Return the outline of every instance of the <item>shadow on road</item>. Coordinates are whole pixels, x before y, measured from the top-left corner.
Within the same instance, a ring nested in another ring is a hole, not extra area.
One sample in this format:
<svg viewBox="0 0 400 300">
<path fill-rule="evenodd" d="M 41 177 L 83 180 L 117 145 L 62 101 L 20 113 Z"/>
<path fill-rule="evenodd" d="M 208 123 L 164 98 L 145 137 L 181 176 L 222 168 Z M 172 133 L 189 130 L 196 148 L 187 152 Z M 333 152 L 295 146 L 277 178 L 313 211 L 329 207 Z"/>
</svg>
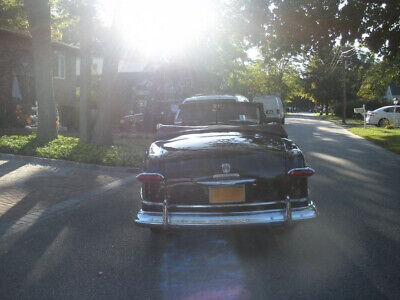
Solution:
<svg viewBox="0 0 400 300">
<path fill-rule="evenodd" d="M 77 210 L 63 214 L 54 219 L 35 224 L 28 230 L 11 238 L 0 247 L 0 298 L 50 298 L 59 297 L 83 299 L 88 298 L 209 299 L 323 298 L 399 298 L 400 232 L 400 215 L 398 175 L 399 170 L 397 157 L 348 134 L 343 129 L 309 115 L 289 116 L 285 126 L 290 136 L 303 150 L 308 161 L 317 173 L 310 181 L 311 198 L 318 206 L 321 215 L 315 221 L 300 224 L 291 231 L 283 232 L 274 228 L 254 228 L 227 230 L 183 230 L 170 235 L 153 235 L 146 229 L 135 227 L 132 221 L 134 213 L 138 208 L 138 200 L 134 198 L 137 185 L 131 185 L 101 194 L 98 198 Z"/>
</svg>

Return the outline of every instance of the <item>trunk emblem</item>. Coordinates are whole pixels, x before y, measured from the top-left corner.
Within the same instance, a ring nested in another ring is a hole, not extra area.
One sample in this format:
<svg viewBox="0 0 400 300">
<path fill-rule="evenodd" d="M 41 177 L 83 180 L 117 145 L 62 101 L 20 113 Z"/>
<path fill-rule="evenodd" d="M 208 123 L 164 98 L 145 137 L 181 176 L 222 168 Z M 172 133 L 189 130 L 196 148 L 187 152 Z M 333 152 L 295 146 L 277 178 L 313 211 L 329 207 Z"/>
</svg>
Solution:
<svg viewBox="0 0 400 300">
<path fill-rule="evenodd" d="M 229 163 L 224 163 L 220 166 L 222 167 L 222 172 L 225 174 L 230 173 L 231 167 Z"/>
</svg>

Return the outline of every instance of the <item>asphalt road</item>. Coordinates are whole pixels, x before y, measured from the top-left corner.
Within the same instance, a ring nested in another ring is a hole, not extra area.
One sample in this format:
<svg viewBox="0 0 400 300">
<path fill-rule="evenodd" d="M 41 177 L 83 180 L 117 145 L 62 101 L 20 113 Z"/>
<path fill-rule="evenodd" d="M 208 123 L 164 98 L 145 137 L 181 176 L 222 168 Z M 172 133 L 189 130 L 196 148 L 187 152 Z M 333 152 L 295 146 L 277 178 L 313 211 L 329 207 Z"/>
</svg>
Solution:
<svg viewBox="0 0 400 300">
<path fill-rule="evenodd" d="M 359 138 L 330 122 L 318 120 L 308 115 L 293 115 L 287 119 L 286 127 L 290 136 L 303 150 L 309 163 L 318 172 L 311 180 L 311 196 L 319 208 L 320 215 L 314 222 L 300 224 L 293 231 L 284 233 L 271 229 L 208 230 L 180 231 L 170 235 L 154 235 L 148 230 L 136 227 L 132 221 L 134 212 L 138 209 L 137 184 L 131 180 L 122 181 L 91 196 L 81 205 L 40 222 L 33 221 L 32 225 L 0 239 L 0 299 L 43 299 L 47 298 L 66 299 L 254 299 L 299 299 L 400 298 L 400 156 L 389 152 Z"/>
</svg>

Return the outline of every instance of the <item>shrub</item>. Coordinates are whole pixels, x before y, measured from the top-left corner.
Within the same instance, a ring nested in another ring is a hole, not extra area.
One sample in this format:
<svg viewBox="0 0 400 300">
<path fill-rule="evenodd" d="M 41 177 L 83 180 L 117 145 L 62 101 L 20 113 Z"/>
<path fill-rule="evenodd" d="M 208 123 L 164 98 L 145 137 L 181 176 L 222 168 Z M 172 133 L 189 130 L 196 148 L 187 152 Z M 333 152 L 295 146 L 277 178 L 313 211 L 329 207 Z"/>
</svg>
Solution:
<svg viewBox="0 0 400 300">
<path fill-rule="evenodd" d="M 346 116 L 347 118 L 354 117 L 358 117 L 362 115 L 356 114 L 354 114 L 354 108 L 358 107 L 362 107 L 363 102 L 356 100 L 350 100 L 352 101 L 348 101 L 346 105 Z M 340 116 L 342 116 L 343 107 L 343 103 L 340 101 L 338 101 L 334 106 L 335 115 Z"/>
<path fill-rule="evenodd" d="M 385 129 L 395 129 L 395 126 L 393 125 L 387 125 L 386 124 Z"/>
</svg>

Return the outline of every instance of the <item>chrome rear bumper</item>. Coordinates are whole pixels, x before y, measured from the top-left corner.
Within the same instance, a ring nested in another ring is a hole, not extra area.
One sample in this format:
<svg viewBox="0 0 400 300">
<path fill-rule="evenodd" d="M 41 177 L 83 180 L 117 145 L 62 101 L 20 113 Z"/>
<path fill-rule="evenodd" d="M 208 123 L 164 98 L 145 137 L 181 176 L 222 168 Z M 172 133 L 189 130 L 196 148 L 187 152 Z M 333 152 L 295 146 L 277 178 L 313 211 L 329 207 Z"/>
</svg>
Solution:
<svg viewBox="0 0 400 300">
<path fill-rule="evenodd" d="M 166 228 L 189 227 L 211 227 L 234 226 L 259 225 L 269 225 L 283 223 L 294 222 L 316 218 L 318 213 L 314 204 L 310 201 L 307 207 L 295 208 L 291 208 L 290 201 L 285 209 L 277 209 L 248 211 L 242 212 L 220 212 L 216 213 L 210 212 L 169 212 L 165 203 L 163 206 L 163 212 L 153 212 L 140 210 L 135 220 L 136 224 L 147 227 L 162 227 Z"/>
</svg>

